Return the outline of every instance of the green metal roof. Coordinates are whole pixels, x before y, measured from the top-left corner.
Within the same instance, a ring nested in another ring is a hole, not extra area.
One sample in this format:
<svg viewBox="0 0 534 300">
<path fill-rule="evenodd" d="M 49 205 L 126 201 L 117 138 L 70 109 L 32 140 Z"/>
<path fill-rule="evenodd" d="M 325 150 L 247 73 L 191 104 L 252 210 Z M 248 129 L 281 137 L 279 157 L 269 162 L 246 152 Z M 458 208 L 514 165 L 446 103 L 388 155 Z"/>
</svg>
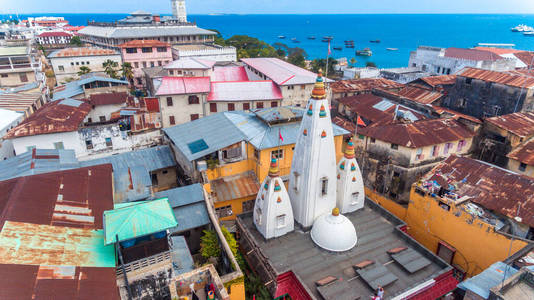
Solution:
<svg viewBox="0 0 534 300">
<path fill-rule="evenodd" d="M 27 55 L 27 47 L 23 46 L 19 46 L 17 47 L 0 47 L 0 56 L 11 56 L 20 55 L 22 56 Z"/>
<path fill-rule="evenodd" d="M 172 209 L 166 197 L 159 200 L 138 202 L 132 205 L 120 206 L 116 209 L 104 212 L 104 222 L 105 244 L 108 245 L 116 242 L 116 235 L 118 235 L 118 242 L 123 241 L 160 232 L 173 227 L 178 226 Z"/>
</svg>

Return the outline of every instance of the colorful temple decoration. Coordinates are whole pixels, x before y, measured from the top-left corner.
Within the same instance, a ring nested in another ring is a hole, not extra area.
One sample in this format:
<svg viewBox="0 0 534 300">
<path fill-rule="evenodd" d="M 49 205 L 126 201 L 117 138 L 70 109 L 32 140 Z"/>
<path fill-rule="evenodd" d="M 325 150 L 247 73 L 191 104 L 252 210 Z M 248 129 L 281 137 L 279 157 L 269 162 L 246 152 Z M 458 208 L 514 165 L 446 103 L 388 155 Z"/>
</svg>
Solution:
<svg viewBox="0 0 534 300">
<path fill-rule="evenodd" d="M 354 148 L 353 139 L 351 138 L 348 143 L 344 154 L 345 158 L 350 159 L 354 158 L 355 156 L 355 152 Z"/>
<path fill-rule="evenodd" d="M 343 170 L 345 169 L 345 164 L 343 161 L 340 165 L 340 169 Z"/>
<path fill-rule="evenodd" d="M 327 136 L 326 131 L 323 130 L 321 134 L 321 138 L 326 138 Z"/>
<path fill-rule="evenodd" d="M 278 182 L 277 181 L 275 182 L 274 191 L 280 191 L 281 189 L 281 188 Z"/>
<path fill-rule="evenodd" d="M 351 166 L 351 171 L 355 171 L 356 169 L 356 167 L 354 163 L 352 163 Z"/>
<path fill-rule="evenodd" d="M 326 93 L 324 84 L 322 76 L 322 71 L 320 70 L 317 78 L 316 81 L 314 88 L 312 92 L 312 98 L 316 100 L 326 99 Z"/>
<path fill-rule="evenodd" d="M 321 105 L 319 116 L 322 118 L 326 117 L 327 116 L 326 111 L 324 105 Z"/>
<path fill-rule="evenodd" d="M 304 129 L 303 134 L 305 136 L 309 135 L 308 134 L 308 133 L 307 129 Z"/>
<path fill-rule="evenodd" d="M 281 203 L 282 201 L 281 197 L 278 197 L 277 199 L 277 203 Z"/>
<path fill-rule="evenodd" d="M 269 176 L 272 178 L 277 177 L 281 174 L 280 173 L 278 166 L 277 159 L 274 157 L 272 157 L 269 172 Z"/>
</svg>

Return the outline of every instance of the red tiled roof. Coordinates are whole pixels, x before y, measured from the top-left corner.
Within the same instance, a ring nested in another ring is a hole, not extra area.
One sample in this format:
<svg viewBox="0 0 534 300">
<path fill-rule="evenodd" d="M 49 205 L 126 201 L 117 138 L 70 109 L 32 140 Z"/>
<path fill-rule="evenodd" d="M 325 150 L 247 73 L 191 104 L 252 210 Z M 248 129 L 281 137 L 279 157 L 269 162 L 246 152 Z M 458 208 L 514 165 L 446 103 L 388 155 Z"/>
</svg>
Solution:
<svg viewBox="0 0 534 300">
<path fill-rule="evenodd" d="M 269 80 L 265 81 L 245 81 L 223 82 L 211 82 L 211 90 L 207 97 L 207 101 L 240 101 L 263 100 L 279 100 L 283 99 L 282 93 L 278 85 L 277 85 L 272 81 Z"/>
<path fill-rule="evenodd" d="M 244 66 L 218 66 L 215 67 L 211 77 L 212 81 L 248 81 L 249 79 Z"/>
<path fill-rule="evenodd" d="M 458 75 L 459 76 L 471 78 L 480 80 L 490 82 L 498 83 L 514 87 L 520 87 L 530 88 L 534 87 L 534 77 L 523 76 L 518 74 L 513 74 L 506 72 L 501 72 L 485 70 L 474 68 L 469 67 L 462 70 Z"/>
<path fill-rule="evenodd" d="M 469 197 L 469 201 L 476 203 L 487 209 L 498 212 L 510 218 L 515 218 L 517 213 L 522 219 L 522 223 L 534 227 L 534 179 L 526 176 L 520 175 L 487 163 L 468 158 L 451 155 L 448 159 L 438 165 L 424 177 L 429 180 L 436 180 L 439 184 L 447 186 L 451 184 L 455 186 L 455 192 L 459 198 L 465 196 Z M 517 205 L 521 203 L 519 211 Z"/>
<path fill-rule="evenodd" d="M 76 131 L 87 115 L 91 111 L 91 106 L 87 103 L 71 99 L 67 99 L 51 102 L 46 104 L 38 110 L 16 127 L 11 130 L 5 137 L 9 139 L 27 136 L 31 136 L 45 134 L 65 132 Z"/>
<path fill-rule="evenodd" d="M 455 84 L 456 80 L 456 75 L 442 75 L 440 76 L 435 76 L 423 77 L 419 79 L 423 81 L 433 87 L 444 85 L 451 85 Z"/>
<path fill-rule="evenodd" d="M 88 56 L 111 55 L 115 54 L 119 54 L 113 50 L 109 49 L 98 48 L 90 47 L 81 47 L 79 48 L 66 48 L 55 52 L 50 56 L 53 57 L 67 57 Z"/>
<path fill-rule="evenodd" d="M 168 47 L 172 46 L 169 43 L 163 42 L 156 40 L 133 40 L 128 42 L 118 45 L 118 47 L 125 48 L 132 48 L 151 47 Z"/>
<path fill-rule="evenodd" d="M 477 61 L 495 61 L 503 58 L 496 54 L 489 51 L 479 50 L 475 49 L 457 48 L 446 48 L 444 56 L 448 57 L 461 59 Z"/>
<path fill-rule="evenodd" d="M 110 93 L 94 94 L 89 96 L 88 102 L 89 104 L 97 106 L 102 105 L 121 104 L 126 103 L 130 99 L 128 98 L 133 98 L 128 93 L 124 92 L 112 92 L 114 93 Z"/>
<path fill-rule="evenodd" d="M 391 89 L 399 89 L 405 86 L 400 83 L 386 79 L 382 78 L 369 78 L 367 79 L 357 79 L 337 81 L 330 84 L 330 88 L 332 89 L 333 93 L 356 92 L 369 92 L 376 88 L 380 88 L 388 90 Z"/>
<path fill-rule="evenodd" d="M 65 32 L 59 31 L 61 32 L 44 32 L 39 35 L 39 37 L 71 37 L 72 35 L 72 34 Z"/>
<path fill-rule="evenodd" d="M 526 51 L 521 51 L 523 52 L 514 53 L 514 57 L 515 56 L 530 68 L 532 68 L 534 63 L 534 52 Z"/>
<path fill-rule="evenodd" d="M 526 112 L 522 113 L 515 113 L 499 116 L 484 119 L 485 121 L 494 125 L 500 128 L 510 132 L 518 136 L 523 138 L 527 137 L 534 136 L 534 112 Z"/>
<path fill-rule="evenodd" d="M 358 131 L 363 135 L 387 142 L 410 148 L 419 148 L 427 146 L 436 145 L 468 138 L 475 136 L 475 133 L 470 130 L 466 127 L 453 119 L 432 119 L 428 120 L 423 120 L 410 123 L 399 123 L 383 125 L 374 125 L 362 128 Z"/>
<path fill-rule="evenodd" d="M 159 88 L 156 93 L 156 96 L 167 95 L 189 94 L 194 93 L 206 93 L 210 92 L 210 77 L 163 77 L 162 82 Z"/>
<path fill-rule="evenodd" d="M 406 86 L 397 92 L 384 90 L 385 93 L 391 95 L 423 104 L 431 104 L 442 98 L 443 94 L 439 92 L 436 92 L 421 88 L 413 86 Z"/>
<path fill-rule="evenodd" d="M 522 50 L 512 49 L 501 48 L 487 47 L 481 47 L 479 46 L 472 49 L 486 51 L 494 53 L 494 54 L 501 55 L 513 53 L 523 52 Z"/>
</svg>

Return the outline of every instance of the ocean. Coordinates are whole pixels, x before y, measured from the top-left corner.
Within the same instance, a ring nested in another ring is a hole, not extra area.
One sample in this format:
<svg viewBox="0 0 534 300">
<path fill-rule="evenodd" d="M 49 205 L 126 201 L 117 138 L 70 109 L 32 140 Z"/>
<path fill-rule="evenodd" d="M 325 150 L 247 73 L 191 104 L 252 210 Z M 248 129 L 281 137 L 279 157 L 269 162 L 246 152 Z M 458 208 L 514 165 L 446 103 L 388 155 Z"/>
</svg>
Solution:
<svg viewBox="0 0 534 300">
<path fill-rule="evenodd" d="M 373 62 L 380 68 L 401 67 L 407 66 L 410 53 L 420 45 L 444 47 L 472 47 L 480 43 L 514 43 L 517 49 L 534 50 L 534 37 L 527 37 L 519 33 L 510 32 L 510 28 L 520 24 L 534 25 L 534 15 L 517 15 L 423 14 L 379 15 L 381 14 L 359 15 L 189 15 L 189 20 L 197 23 L 198 26 L 207 29 L 217 29 L 226 38 L 233 35 L 242 34 L 256 37 L 270 44 L 281 42 L 291 47 L 299 47 L 305 50 L 309 59 L 326 58 L 327 52 L 327 43 L 320 42 L 323 36 L 333 36 L 332 46 L 332 56 L 336 58 L 344 57 L 357 59 L 357 66 L 363 66 L 369 61 Z M 44 14 L 54 16 L 63 16 L 73 25 L 86 25 L 88 20 L 103 21 L 112 21 L 125 17 L 127 14 Z M 372 57 L 355 57 L 355 50 L 369 47 L 374 52 Z M 349 49 L 344 47 L 344 40 L 354 40 L 355 49 Z M 370 40 L 381 40 L 379 44 L 370 43 Z M 398 48 L 398 51 L 389 51 L 385 48 Z M 343 47 L 341 51 L 333 50 L 333 47 Z M 20 18 L 40 15 L 19 15 Z M 315 36 L 317 40 L 309 40 L 308 36 Z M 294 43 L 291 38 L 295 38 L 301 43 Z M 287 37 L 279 40 L 280 34 Z M 0 19 L 6 17 L 0 15 Z"/>
</svg>

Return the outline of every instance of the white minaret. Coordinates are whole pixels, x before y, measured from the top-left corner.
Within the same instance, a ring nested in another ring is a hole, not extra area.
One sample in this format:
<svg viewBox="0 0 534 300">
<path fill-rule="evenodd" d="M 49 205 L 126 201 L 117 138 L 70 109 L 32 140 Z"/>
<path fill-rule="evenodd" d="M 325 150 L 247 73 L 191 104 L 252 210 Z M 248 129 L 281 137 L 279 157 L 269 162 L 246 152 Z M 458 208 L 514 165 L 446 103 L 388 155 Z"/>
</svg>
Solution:
<svg viewBox="0 0 534 300">
<path fill-rule="evenodd" d="M 337 206 L 343 214 L 353 212 L 359 209 L 363 208 L 365 196 L 362 174 L 355 158 L 355 154 L 353 140 L 351 138 L 347 146 L 343 157 L 340 161 L 337 168 Z"/>
<path fill-rule="evenodd" d="M 187 16 L 185 0 L 171 0 L 172 6 L 173 17 L 179 21 L 180 22 L 187 22 Z"/>
<path fill-rule="evenodd" d="M 322 75 L 320 71 L 312 95 L 307 105 L 307 111 L 304 115 L 301 123 L 293 156 L 289 186 L 289 193 L 296 221 L 305 229 L 310 228 L 317 217 L 330 212 L 336 205 L 336 158 L 332 123 Z"/>
<path fill-rule="evenodd" d="M 258 231 L 267 239 L 279 237 L 294 230 L 294 221 L 292 208 L 288 193 L 282 180 L 279 176 L 279 172 L 277 160 L 273 156 L 269 173 L 264 180 L 258 193 L 253 212 L 253 217 L 254 223 Z"/>
</svg>

